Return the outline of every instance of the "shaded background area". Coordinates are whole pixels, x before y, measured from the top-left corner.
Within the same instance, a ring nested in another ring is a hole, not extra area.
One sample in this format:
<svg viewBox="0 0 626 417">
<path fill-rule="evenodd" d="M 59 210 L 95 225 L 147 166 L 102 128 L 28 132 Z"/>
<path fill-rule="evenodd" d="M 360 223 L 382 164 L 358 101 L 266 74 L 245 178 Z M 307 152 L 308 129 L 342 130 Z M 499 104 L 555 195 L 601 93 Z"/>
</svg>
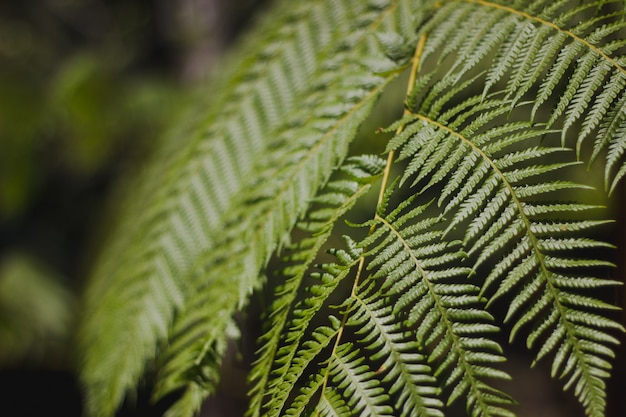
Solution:
<svg viewBox="0 0 626 417">
<path fill-rule="evenodd" d="M 270 0 L 4 0 L 0 2 L 0 399 L 0 415 L 23 416 L 80 416 L 82 408 L 80 392 L 74 376 L 71 340 L 78 297 L 98 247 L 97 237 L 106 225 L 102 223 L 112 191 L 149 153 L 158 136 L 194 88 L 219 68 L 219 58 Z M 519 417 L 564 417 L 584 415 L 569 392 L 564 393 L 544 375 L 545 369 L 528 372 L 529 354 L 513 355 L 509 370 L 517 377 L 511 390 L 520 393 Z M 250 361 L 254 331 L 250 331 L 226 359 L 222 395 L 206 404 L 205 416 L 239 416 L 245 408 L 245 363 Z M 626 356 L 622 345 L 609 390 L 609 417 L 624 417 L 623 391 L 626 384 Z M 160 416 L 167 404 L 148 405 L 147 394 L 141 393 L 122 409 L 121 416 Z M 623 255 L 626 246 L 623 184 L 613 212 L 619 219 L 611 237 Z M 624 256 L 616 256 L 621 278 L 624 274 Z M 254 330 L 259 328 L 253 317 L 241 319 Z M 623 306 L 623 292 L 616 294 L 616 302 Z"/>
</svg>

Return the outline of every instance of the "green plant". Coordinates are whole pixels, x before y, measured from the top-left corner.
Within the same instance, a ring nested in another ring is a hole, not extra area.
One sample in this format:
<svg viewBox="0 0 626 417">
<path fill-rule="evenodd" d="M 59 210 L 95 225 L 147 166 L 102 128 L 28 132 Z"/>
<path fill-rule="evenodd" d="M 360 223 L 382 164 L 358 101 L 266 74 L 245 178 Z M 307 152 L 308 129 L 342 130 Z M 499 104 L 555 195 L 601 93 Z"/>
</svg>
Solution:
<svg viewBox="0 0 626 417">
<path fill-rule="evenodd" d="M 446 403 L 465 402 L 468 416 L 514 416 L 514 402 L 497 382 L 510 377 L 499 367 L 506 358 L 497 337 L 503 333 L 525 338 L 537 361 L 551 361 L 551 373 L 573 391 L 589 416 L 605 415 L 605 386 L 622 326 L 612 316 L 613 306 L 601 300 L 619 281 L 603 278 L 612 267 L 601 249 L 612 246 L 594 237 L 607 221 L 596 219 L 597 206 L 583 202 L 590 186 L 574 180 L 581 159 L 603 164 L 607 191 L 614 191 L 625 173 L 626 77 L 624 50 L 624 4 L 620 1 L 514 1 L 321 0 L 277 3 L 213 83 L 217 93 L 199 113 L 167 134 L 153 162 L 131 188 L 120 221 L 95 270 L 84 301 L 85 309 L 79 342 L 89 415 L 111 416 L 147 371 L 154 374 L 154 400 L 176 393 L 177 399 L 167 415 L 192 416 L 216 387 L 228 339 L 238 335 L 234 314 L 246 307 L 252 293 L 269 293 L 258 357 L 250 373 L 250 416 L 307 415 L 444 415 Z M 408 85 L 405 96 L 390 99 L 404 103 L 404 113 L 369 141 L 386 141 L 386 161 L 375 155 L 348 155 L 360 125 L 381 113 L 375 102 L 397 77 Z M 358 199 L 371 218 L 355 225 L 354 209 Z M 349 225 L 342 245 L 331 237 L 346 217 Z M 268 273 L 267 266 L 274 255 L 278 272 Z M 331 243 L 334 260 L 320 258 Z M 508 305 L 503 315 L 494 307 L 501 299 Z"/>
</svg>

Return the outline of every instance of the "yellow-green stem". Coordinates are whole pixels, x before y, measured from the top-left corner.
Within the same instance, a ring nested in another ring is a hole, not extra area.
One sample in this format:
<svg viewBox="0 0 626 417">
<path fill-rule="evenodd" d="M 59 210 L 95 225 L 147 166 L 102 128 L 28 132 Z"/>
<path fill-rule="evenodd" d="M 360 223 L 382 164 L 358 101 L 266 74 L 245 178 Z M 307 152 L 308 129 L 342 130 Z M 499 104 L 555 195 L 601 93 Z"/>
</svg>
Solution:
<svg viewBox="0 0 626 417">
<path fill-rule="evenodd" d="M 414 87 L 417 74 L 426 39 L 426 34 L 423 34 L 420 38 L 416 47 L 412 60 L 411 70 L 407 88 L 407 97 Z M 331 354 L 327 366 L 324 377 L 324 381 L 321 390 L 321 395 L 323 396 L 327 386 L 333 358 L 340 343 L 348 317 L 348 313 L 346 311 L 343 315 L 341 324 L 338 330 Z M 383 201 L 385 193 L 387 189 L 392 165 L 395 157 L 395 152 L 391 151 L 388 155 L 386 165 L 383 173 L 378 200 L 376 205 L 375 218 Z M 365 263 L 365 249 L 360 258 L 351 292 L 351 297 L 355 297 Z M 373 233 L 376 227 L 376 223 L 370 227 L 369 236 Z M 404 126 L 400 126 L 395 133 L 398 134 L 402 132 Z M 405 115 L 410 114 L 410 111 L 405 109 Z M 319 412 L 316 410 L 315 415 L 317 416 Z"/>
</svg>

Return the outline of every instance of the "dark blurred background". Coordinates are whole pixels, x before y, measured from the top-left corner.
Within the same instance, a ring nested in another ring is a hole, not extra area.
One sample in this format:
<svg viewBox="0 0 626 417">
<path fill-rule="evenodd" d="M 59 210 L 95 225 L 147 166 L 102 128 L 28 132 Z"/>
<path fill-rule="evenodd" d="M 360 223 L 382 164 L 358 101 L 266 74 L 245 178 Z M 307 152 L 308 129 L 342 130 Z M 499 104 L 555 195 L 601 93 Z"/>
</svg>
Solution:
<svg viewBox="0 0 626 417">
<path fill-rule="evenodd" d="M 158 136 L 195 88 L 219 69 L 220 57 L 254 19 L 270 0 L 0 0 L 0 416 L 81 416 L 81 397 L 73 369 L 71 343 L 78 297 L 98 247 L 98 231 L 102 228 L 108 202 L 115 187 L 149 154 Z M 527 370 L 532 357 L 522 353 L 518 360 L 509 361 L 509 371 L 515 375 L 514 388 L 523 408 L 519 410 L 519 417 L 567 417 L 584 415 L 569 393 L 564 393 L 546 377 L 545 369 L 532 373 Z M 226 358 L 222 400 L 209 400 L 204 414 L 218 416 L 240 415 L 245 406 L 245 371 L 235 358 Z M 624 417 L 626 376 L 625 355 L 622 347 L 609 389 L 610 417 Z M 141 392 L 138 398 L 123 407 L 120 416 L 160 416 L 166 404 L 149 405 Z M 618 244 L 622 255 L 626 246 L 623 210 L 624 186 L 620 187 L 612 213 L 619 219 L 610 239 Z M 624 256 L 617 256 L 620 277 L 624 277 Z M 623 291 L 616 293 L 616 302 L 623 305 Z"/>
</svg>

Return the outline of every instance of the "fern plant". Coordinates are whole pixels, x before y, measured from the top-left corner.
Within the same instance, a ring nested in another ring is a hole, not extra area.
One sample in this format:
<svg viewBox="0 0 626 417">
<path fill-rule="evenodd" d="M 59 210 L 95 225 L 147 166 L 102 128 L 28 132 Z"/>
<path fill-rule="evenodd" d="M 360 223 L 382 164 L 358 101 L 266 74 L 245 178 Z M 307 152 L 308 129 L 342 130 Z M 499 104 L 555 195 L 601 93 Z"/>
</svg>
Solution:
<svg viewBox="0 0 626 417">
<path fill-rule="evenodd" d="M 626 172 L 626 72 L 624 3 L 620 1 L 392 0 L 278 1 L 212 83 L 218 94 L 165 135 L 154 159 L 131 187 L 114 232 L 95 269 L 84 299 L 84 318 L 78 337 L 88 416 L 112 416 L 148 373 L 154 377 L 154 401 L 175 395 L 167 416 L 193 416 L 217 387 L 228 340 L 239 335 L 234 315 L 247 307 L 251 294 L 269 294 L 257 356 L 249 375 L 249 416 L 347 415 L 444 416 L 450 404 L 463 403 L 468 416 L 515 416 L 515 401 L 501 382 L 510 378 L 501 365 L 508 358 L 500 336 L 525 337 L 527 347 L 578 400 L 587 415 L 601 417 L 606 411 L 606 383 L 622 329 L 605 294 L 621 281 L 606 278 L 613 268 L 609 257 L 597 256 L 612 246 L 595 237 L 606 223 L 583 195 L 595 184 L 579 183 L 582 160 L 603 165 L 607 193 L 619 187 Z M 350 148 L 365 121 L 380 120 L 377 99 L 397 83 L 406 83 L 405 95 L 391 96 L 405 111 L 368 139 L 382 144 L 383 155 L 356 155 Z M 370 212 L 369 219 L 356 221 L 355 207 Z"/>
</svg>

